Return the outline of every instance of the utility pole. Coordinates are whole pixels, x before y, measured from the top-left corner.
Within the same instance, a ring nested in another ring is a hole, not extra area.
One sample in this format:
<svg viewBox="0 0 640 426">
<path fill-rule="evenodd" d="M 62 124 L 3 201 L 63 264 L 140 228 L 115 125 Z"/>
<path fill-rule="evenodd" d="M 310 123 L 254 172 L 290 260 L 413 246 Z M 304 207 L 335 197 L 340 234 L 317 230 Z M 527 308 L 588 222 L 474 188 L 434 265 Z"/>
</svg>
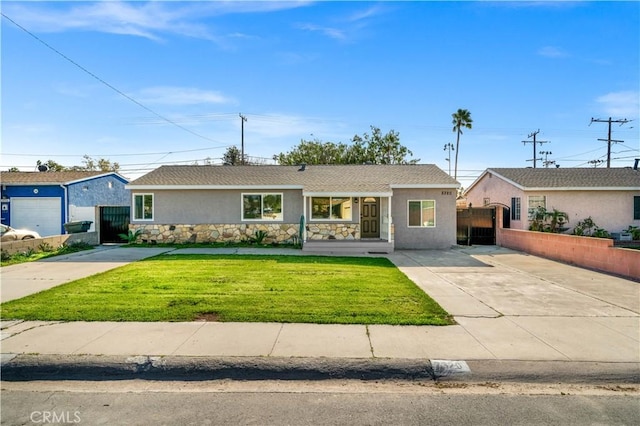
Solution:
<svg viewBox="0 0 640 426">
<path fill-rule="evenodd" d="M 611 127 L 612 123 L 620 123 L 621 126 L 630 121 L 626 119 L 611 120 L 613 119 L 609 116 L 608 120 L 598 119 L 591 118 L 590 125 L 594 122 L 608 122 L 608 135 L 607 139 L 597 139 L 600 141 L 606 141 L 608 145 L 607 150 L 607 168 L 610 168 L 611 152 L 611 143 L 621 143 L 625 141 L 619 140 L 611 140 L 612 131 Z"/>
<path fill-rule="evenodd" d="M 247 118 L 240 113 L 239 116 L 241 119 L 241 165 L 245 165 L 244 143 L 244 124 L 247 120 Z"/>
<path fill-rule="evenodd" d="M 545 168 L 548 168 L 550 164 L 554 164 L 556 162 L 548 160 L 548 155 L 550 155 L 553 153 L 550 151 L 540 151 L 539 153 L 540 155 L 544 155 L 543 166 L 544 164 Z"/>
<path fill-rule="evenodd" d="M 538 128 L 538 130 L 528 135 L 528 138 L 533 138 L 533 141 L 522 141 L 523 144 L 532 143 L 533 145 L 533 168 L 536 168 L 537 163 L 536 152 L 536 148 L 537 144 L 542 144 L 551 142 L 549 141 L 537 141 L 536 137 L 538 133 L 539 135 L 540 131 Z"/>
<path fill-rule="evenodd" d="M 449 175 L 451 175 L 451 151 L 456 149 L 454 147 L 454 146 L 452 143 L 448 143 L 444 145 L 444 150 L 447 151 L 448 149 L 448 158 L 446 158 L 449 164 L 448 168 L 449 170 Z"/>
</svg>

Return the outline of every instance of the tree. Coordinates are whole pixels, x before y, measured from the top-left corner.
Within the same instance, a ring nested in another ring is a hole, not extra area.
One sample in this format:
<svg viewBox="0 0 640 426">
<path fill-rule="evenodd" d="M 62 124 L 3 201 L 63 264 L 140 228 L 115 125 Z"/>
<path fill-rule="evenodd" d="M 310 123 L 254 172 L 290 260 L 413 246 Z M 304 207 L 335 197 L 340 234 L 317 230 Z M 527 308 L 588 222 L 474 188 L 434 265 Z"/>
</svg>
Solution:
<svg viewBox="0 0 640 426">
<path fill-rule="evenodd" d="M 65 169 L 71 171 L 99 171 L 108 172 L 110 171 L 117 172 L 120 168 L 119 164 L 115 162 L 113 163 L 109 160 L 102 158 L 98 159 L 97 161 L 88 155 L 83 155 L 83 166 L 73 166 Z"/>
<path fill-rule="evenodd" d="M 301 140 L 300 144 L 295 147 L 290 151 L 286 153 L 281 153 L 273 156 L 273 158 L 279 165 L 290 165 L 307 164 L 311 165 L 326 164 L 345 164 L 348 147 L 342 143 L 324 142 L 317 139 L 311 141 Z"/>
<path fill-rule="evenodd" d="M 37 160 L 36 165 L 39 171 L 42 168 L 46 168 L 46 171 L 64 171 L 68 169 L 64 166 L 52 160 L 48 160 L 44 164 L 41 160 Z"/>
<path fill-rule="evenodd" d="M 228 165 L 241 165 L 242 163 L 241 153 L 239 149 L 234 145 L 229 147 L 228 147 L 222 158 L 223 164 Z"/>
<path fill-rule="evenodd" d="M 39 170 L 42 166 L 46 167 L 46 171 L 58 172 L 61 171 L 89 171 L 118 172 L 120 168 L 118 163 L 102 158 L 97 161 L 87 155 L 83 155 L 83 166 L 76 166 L 66 167 L 52 160 L 49 160 L 44 163 L 38 159 L 36 165 Z"/>
<path fill-rule="evenodd" d="M 273 159 L 280 165 L 289 165 L 308 164 L 312 165 L 323 164 L 416 164 L 420 159 L 406 160 L 407 155 L 413 155 L 409 149 L 400 144 L 399 133 L 392 130 L 383 135 L 378 127 L 371 126 L 371 134 L 365 133 L 361 136 L 356 134 L 351 140 L 352 144 L 348 145 L 343 143 L 325 142 L 318 139 L 311 141 L 301 140 L 300 144 L 288 152 L 274 155 Z"/>
<path fill-rule="evenodd" d="M 406 160 L 407 155 L 412 156 L 413 154 L 409 149 L 400 144 L 399 133 L 391 130 L 383 136 L 380 129 L 371 125 L 371 135 L 365 132 L 362 138 L 356 134 L 352 140 L 353 157 L 357 163 L 390 164 L 413 164 L 418 163 L 419 159 Z"/>
<path fill-rule="evenodd" d="M 458 109 L 457 112 L 452 114 L 453 131 L 457 133 L 457 136 L 455 152 L 455 158 L 454 179 L 458 180 L 457 179 L 458 160 L 460 135 L 463 133 L 462 128 L 472 129 L 472 123 L 471 114 L 468 110 L 464 109 Z"/>
</svg>

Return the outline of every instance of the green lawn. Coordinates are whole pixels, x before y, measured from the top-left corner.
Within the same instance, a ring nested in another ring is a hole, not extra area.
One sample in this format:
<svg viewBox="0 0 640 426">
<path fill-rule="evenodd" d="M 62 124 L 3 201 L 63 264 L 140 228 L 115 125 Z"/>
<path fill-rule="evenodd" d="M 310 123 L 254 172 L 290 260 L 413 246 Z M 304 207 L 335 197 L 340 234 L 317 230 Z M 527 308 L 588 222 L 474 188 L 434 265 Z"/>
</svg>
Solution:
<svg viewBox="0 0 640 426">
<path fill-rule="evenodd" d="M 69 283 L 31 296 L 1 304 L 1 319 L 84 321 L 191 321 L 200 319 L 223 321 L 260 322 L 295 322 L 310 323 L 447 325 L 453 323 L 451 316 L 403 274 L 386 258 L 248 255 L 162 255 Z"/>
</svg>

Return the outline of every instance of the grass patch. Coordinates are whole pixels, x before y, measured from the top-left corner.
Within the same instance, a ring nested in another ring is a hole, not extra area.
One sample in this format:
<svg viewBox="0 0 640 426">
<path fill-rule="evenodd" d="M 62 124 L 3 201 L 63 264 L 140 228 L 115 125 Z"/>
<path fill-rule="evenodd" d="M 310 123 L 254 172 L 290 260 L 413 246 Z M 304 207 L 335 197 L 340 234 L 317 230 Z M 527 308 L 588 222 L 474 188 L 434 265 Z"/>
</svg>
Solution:
<svg viewBox="0 0 640 426">
<path fill-rule="evenodd" d="M 385 258 L 247 255 L 162 255 L 59 286 L 49 290 L 1 305 L 1 319 L 81 321 L 180 321 L 207 320 L 253 322 L 280 322 L 358 324 L 447 325 L 453 323 L 451 316 Z"/>
<path fill-rule="evenodd" d="M 84 242 L 77 242 L 69 244 L 63 244 L 55 249 L 47 243 L 43 243 L 39 245 L 37 250 L 30 249 L 22 252 L 18 252 L 10 255 L 2 249 L 0 259 L 0 266 L 8 266 L 27 262 L 31 262 L 51 257 L 69 254 L 81 251 L 93 249 L 95 247 Z"/>
</svg>

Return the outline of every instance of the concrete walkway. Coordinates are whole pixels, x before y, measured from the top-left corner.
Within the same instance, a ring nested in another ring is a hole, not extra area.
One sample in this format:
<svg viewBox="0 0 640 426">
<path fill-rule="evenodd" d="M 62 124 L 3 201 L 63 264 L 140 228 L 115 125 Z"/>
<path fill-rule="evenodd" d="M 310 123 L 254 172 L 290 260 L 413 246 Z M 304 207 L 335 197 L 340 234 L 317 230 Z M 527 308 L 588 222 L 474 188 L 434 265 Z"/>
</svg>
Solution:
<svg viewBox="0 0 640 426">
<path fill-rule="evenodd" d="M 400 251 L 387 255 L 403 272 L 454 316 L 457 326 L 325 325 L 305 324 L 188 322 L 165 323 L 111 322 L 3 322 L 1 349 L 5 363 L 18 354 L 222 357 L 322 357 L 334 359 L 385 359 L 529 361 L 585 361 L 615 363 L 640 363 L 640 285 L 635 282 L 559 263 L 494 246 L 447 249 L 446 251 Z M 96 250 L 38 262 L 5 267 L 0 270 L 3 302 L 147 257 L 165 253 L 238 253 L 303 255 L 299 250 L 269 249 L 182 249 L 103 247 Z"/>
</svg>

